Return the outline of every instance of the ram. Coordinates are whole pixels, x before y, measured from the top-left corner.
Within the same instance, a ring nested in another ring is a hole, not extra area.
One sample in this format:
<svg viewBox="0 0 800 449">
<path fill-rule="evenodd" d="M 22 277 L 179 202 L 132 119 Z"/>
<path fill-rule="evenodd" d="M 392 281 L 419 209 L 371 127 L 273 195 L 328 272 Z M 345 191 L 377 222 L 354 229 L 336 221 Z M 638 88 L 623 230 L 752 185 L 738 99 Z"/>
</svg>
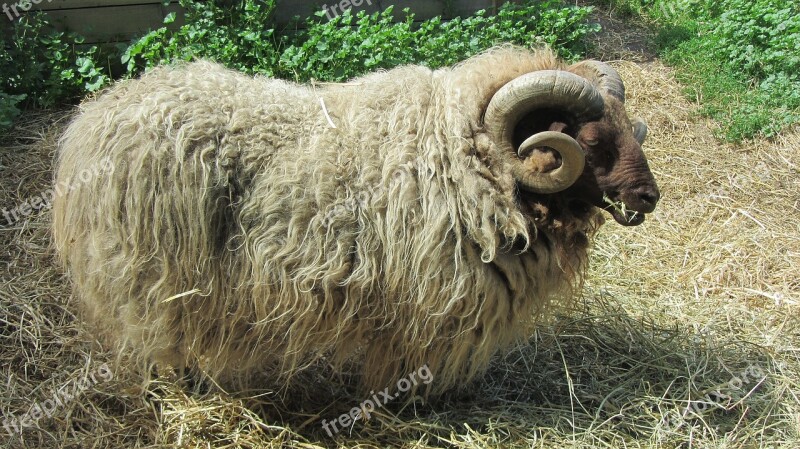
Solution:
<svg viewBox="0 0 800 449">
<path fill-rule="evenodd" d="M 591 60 L 568 66 L 547 50 L 531 51 L 502 45 L 445 70 L 408 66 L 369 75 L 338 85 L 302 85 L 261 77 L 251 78 L 206 61 L 159 68 L 135 80 L 123 81 L 83 105 L 61 139 L 55 181 L 76 187 L 54 201 L 53 235 L 62 263 L 67 267 L 85 315 L 104 340 L 146 367 L 153 363 L 205 373 L 223 384 L 242 385 L 265 372 L 285 386 L 302 370 L 321 361 L 337 368 L 360 364 L 362 386 L 379 390 L 426 364 L 435 378 L 427 393 L 437 393 L 469 380 L 485 369 L 493 353 L 529 336 L 554 301 L 568 298 L 585 273 L 589 245 L 606 209 L 622 225 L 637 225 L 654 209 L 660 194 L 641 148 L 647 129 L 641 120 L 630 121 L 624 109 L 624 85 L 615 69 Z M 110 172 L 81 183 L 70 183 L 82 169 L 101 162 L 112 165 Z"/>
</svg>

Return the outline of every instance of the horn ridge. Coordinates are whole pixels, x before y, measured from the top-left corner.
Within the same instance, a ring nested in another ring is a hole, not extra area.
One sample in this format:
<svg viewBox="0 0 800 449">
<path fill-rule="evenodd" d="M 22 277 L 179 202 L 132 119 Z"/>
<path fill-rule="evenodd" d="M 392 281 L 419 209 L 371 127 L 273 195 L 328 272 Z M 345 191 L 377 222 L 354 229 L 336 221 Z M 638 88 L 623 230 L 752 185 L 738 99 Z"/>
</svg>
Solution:
<svg viewBox="0 0 800 449">
<path fill-rule="evenodd" d="M 560 168 L 547 173 L 526 173 L 518 153 L 524 147 L 523 156 L 531 147 L 531 138 L 527 139 L 519 149 L 514 147 L 513 138 L 514 129 L 525 114 L 538 109 L 549 108 L 563 110 L 573 116 L 580 122 L 596 119 L 603 114 L 604 102 L 599 92 L 590 81 L 568 71 L 552 70 L 543 70 L 522 75 L 512 80 L 498 90 L 489 102 L 484 118 L 484 124 L 489 137 L 493 140 L 496 157 L 511 164 L 514 177 L 528 190 L 539 193 L 554 193 L 565 189 L 572 185 L 583 170 L 584 162 L 584 154 L 579 144 L 571 137 L 563 133 L 537 134 L 541 140 L 532 140 L 539 146 L 547 146 L 558 152 L 563 160 Z"/>
<path fill-rule="evenodd" d="M 625 103 L 625 87 L 619 72 L 607 63 L 595 60 L 587 60 L 575 64 L 567 69 L 571 72 L 575 73 L 589 80 L 598 86 L 599 89 Z"/>
</svg>

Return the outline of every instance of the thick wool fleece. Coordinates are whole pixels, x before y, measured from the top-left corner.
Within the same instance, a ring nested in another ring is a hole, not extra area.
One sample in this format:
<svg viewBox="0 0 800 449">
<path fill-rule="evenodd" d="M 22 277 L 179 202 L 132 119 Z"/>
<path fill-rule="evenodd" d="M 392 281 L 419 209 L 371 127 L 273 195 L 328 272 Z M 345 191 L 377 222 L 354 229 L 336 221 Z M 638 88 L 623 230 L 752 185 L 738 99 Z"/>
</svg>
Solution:
<svg viewBox="0 0 800 449">
<path fill-rule="evenodd" d="M 558 195 L 544 197 L 540 203 L 521 200 L 509 169 L 492 157 L 494 145 L 482 128 L 482 115 L 491 97 L 501 86 L 524 72 L 565 67 L 551 54 L 502 46 L 454 67 L 435 71 L 413 65 L 365 76 L 344 85 L 315 87 L 258 77 L 253 79 L 206 61 L 157 69 L 136 80 L 123 81 L 84 105 L 60 141 L 56 182 L 69 182 L 83 169 L 108 158 L 113 172 L 81 184 L 54 203 L 54 240 L 88 317 L 105 339 L 140 361 L 201 370 L 223 384 L 245 383 L 253 374 L 267 372 L 286 383 L 300 370 L 326 357 L 336 368 L 354 362 L 363 364 L 363 387 L 380 390 L 427 363 L 435 377 L 428 392 L 436 394 L 479 375 L 496 351 L 528 336 L 552 299 L 565 296 L 580 279 L 597 216 L 580 219 L 549 212 Z"/>
</svg>

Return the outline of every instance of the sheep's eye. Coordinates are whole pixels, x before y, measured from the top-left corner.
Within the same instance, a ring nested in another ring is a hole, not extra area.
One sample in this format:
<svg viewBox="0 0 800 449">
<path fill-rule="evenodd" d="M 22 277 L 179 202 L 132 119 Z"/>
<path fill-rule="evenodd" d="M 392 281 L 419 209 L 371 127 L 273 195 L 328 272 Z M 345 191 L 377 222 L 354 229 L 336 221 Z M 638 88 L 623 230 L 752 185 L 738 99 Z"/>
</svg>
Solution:
<svg viewBox="0 0 800 449">
<path fill-rule="evenodd" d="M 595 146 L 598 145 L 599 141 L 595 139 L 586 139 L 585 141 L 587 145 L 591 146 Z"/>
</svg>

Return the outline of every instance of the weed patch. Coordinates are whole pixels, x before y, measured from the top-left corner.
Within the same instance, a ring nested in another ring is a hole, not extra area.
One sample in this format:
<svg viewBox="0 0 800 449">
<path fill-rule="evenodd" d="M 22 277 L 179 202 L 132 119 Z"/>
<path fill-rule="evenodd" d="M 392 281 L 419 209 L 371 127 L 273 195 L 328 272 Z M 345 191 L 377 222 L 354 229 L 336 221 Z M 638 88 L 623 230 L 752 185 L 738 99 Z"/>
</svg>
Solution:
<svg viewBox="0 0 800 449">
<path fill-rule="evenodd" d="M 700 113 L 721 123 L 720 137 L 735 142 L 759 136 L 770 137 L 800 121 L 800 52 L 800 6 L 788 0 L 602 0 L 611 7 L 625 14 L 638 14 L 651 22 L 657 31 L 656 44 L 662 57 L 670 64 L 679 68 L 678 78 L 687 86 L 686 92 L 689 97 L 701 102 Z"/>
<path fill-rule="evenodd" d="M 9 128 L 22 109 L 45 108 L 77 100 L 87 93 L 96 91 L 112 81 L 111 67 L 123 63 L 125 77 L 134 77 L 157 65 L 202 58 L 214 60 L 230 68 L 249 74 L 259 74 L 293 80 L 341 81 L 378 69 L 387 69 L 403 64 L 422 64 L 435 68 L 453 64 L 499 43 L 509 42 L 524 46 L 551 45 L 566 59 L 575 59 L 585 52 L 584 37 L 600 27 L 587 21 L 592 7 L 569 6 L 561 0 L 526 1 L 519 4 L 504 4 L 494 16 L 482 10 L 471 16 L 444 21 L 439 16 L 419 23 L 408 9 L 398 15 L 404 20 L 396 22 L 397 12 L 390 6 L 374 14 L 352 13 L 349 9 L 332 18 L 322 9 L 307 19 L 303 31 L 277 29 L 274 22 L 275 0 L 231 2 L 179 0 L 185 11 L 185 24 L 175 29 L 167 26 L 176 20 L 175 12 L 167 15 L 162 26 L 109 54 L 94 47 L 78 51 L 83 40 L 78 34 L 54 31 L 46 16 L 41 14 L 25 15 L 15 26 L 15 32 L 4 44 L 9 51 L 0 55 L 0 128 Z"/>
</svg>

